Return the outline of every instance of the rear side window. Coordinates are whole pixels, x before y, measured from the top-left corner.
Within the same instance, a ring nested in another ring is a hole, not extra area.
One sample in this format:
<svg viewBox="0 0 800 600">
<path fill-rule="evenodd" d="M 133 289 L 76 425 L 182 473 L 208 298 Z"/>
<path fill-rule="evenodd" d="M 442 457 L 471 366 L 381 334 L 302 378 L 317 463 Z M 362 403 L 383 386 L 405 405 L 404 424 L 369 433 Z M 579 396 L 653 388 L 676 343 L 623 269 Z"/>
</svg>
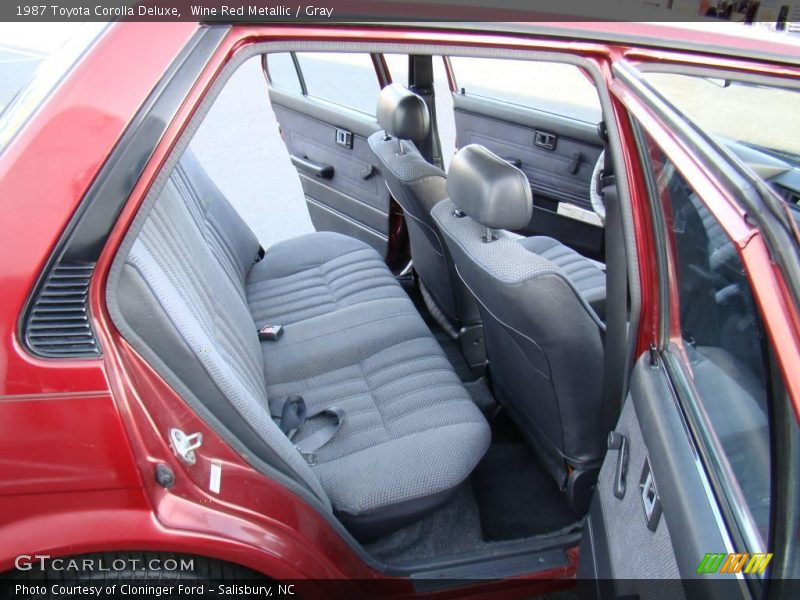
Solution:
<svg viewBox="0 0 800 600">
<path fill-rule="evenodd" d="M 733 243 L 708 207 L 650 137 L 644 136 L 647 141 L 646 160 L 655 194 L 663 208 L 666 232 L 678 289 L 679 314 L 670 314 L 673 335 L 668 354 L 685 374 L 688 385 L 687 412 L 693 416 L 698 442 L 706 451 L 707 467 L 728 505 L 751 552 L 763 552 L 769 537 L 771 490 L 771 459 L 768 400 L 769 392 L 768 346 L 744 266 Z"/>
<path fill-rule="evenodd" d="M 473 95 L 561 115 L 591 123 L 598 123 L 603 116 L 595 87 L 577 66 L 563 64 L 518 60 L 465 57 L 450 57 L 449 59 L 457 90 L 467 95 Z"/>
<path fill-rule="evenodd" d="M 267 55 L 267 67 L 271 85 L 279 89 L 296 93 L 302 93 L 302 88 L 296 68 L 291 54 L 286 52 Z"/>
<path fill-rule="evenodd" d="M 408 70 L 409 56 L 406 54 L 385 54 L 383 55 L 393 83 L 398 83 L 404 86 L 408 86 Z"/>
<path fill-rule="evenodd" d="M 324 100 L 371 115 L 375 114 L 380 87 L 371 56 L 363 53 L 305 53 L 301 52 L 296 54 L 308 96 Z"/>
</svg>

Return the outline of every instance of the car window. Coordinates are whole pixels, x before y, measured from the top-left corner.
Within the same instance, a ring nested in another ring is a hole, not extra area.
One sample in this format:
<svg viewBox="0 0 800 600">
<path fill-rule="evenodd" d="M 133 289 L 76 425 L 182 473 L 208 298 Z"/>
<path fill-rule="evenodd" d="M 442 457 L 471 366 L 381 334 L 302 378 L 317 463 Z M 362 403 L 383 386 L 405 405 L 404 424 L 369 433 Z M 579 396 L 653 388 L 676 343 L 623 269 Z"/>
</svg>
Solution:
<svg viewBox="0 0 800 600">
<path fill-rule="evenodd" d="M 393 83 L 398 83 L 404 86 L 408 86 L 408 66 L 409 56 L 406 54 L 383 54 Z"/>
<path fill-rule="evenodd" d="M 271 85 L 282 90 L 298 93 L 302 93 L 302 89 L 297 71 L 294 64 L 291 54 L 287 52 L 282 52 L 267 55 L 267 68 Z"/>
<path fill-rule="evenodd" d="M 670 314 L 673 332 L 679 328 L 680 336 L 673 339 L 668 352 L 682 368 L 688 379 L 692 406 L 698 416 L 698 439 L 706 448 L 712 470 L 752 551 L 762 551 L 769 537 L 771 470 L 768 398 L 767 344 L 745 269 L 734 245 L 710 210 L 654 142 L 645 136 L 648 142 L 646 166 L 663 209 L 678 292 L 679 314 Z"/>
<path fill-rule="evenodd" d="M 308 96 L 331 102 L 372 115 L 376 112 L 377 100 L 380 88 L 371 55 L 363 53 L 350 53 L 300 52 L 296 54 Z"/>
<path fill-rule="evenodd" d="M 484 97 L 557 114 L 596 124 L 603 118 L 595 87 L 577 67 L 564 64 L 519 60 L 464 57 L 449 57 L 457 89 L 464 94 Z"/>
<path fill-rule="evenodd" d="M 769 86 L 728 79 L 720 79 L 680 74 L 656 72 L 645 72 L 644 78 L 677 108 L 706 131 L 723 138 L 761 148 L 788 153 L 797 159 L 800 155 L 800 90 Z"/>
</svg>

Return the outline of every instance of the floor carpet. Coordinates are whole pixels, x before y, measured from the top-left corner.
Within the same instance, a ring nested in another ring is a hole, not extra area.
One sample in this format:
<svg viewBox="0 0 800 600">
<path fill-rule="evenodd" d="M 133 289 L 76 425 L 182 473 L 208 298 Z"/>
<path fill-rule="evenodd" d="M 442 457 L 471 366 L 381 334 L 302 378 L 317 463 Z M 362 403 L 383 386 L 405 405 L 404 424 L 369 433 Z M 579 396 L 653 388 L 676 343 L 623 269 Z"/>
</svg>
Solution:
<svg viewBox="0 0 800 600">
<path fill-rule="evenodd" d="M 493 444 L 472 475 L 471 480 L 473 491 L 478 508 L 482 535 L 488 541 L 510 540 L 540 535 L 565 528 L 578 521 L 578 517 L 568 506 L 563 495 L 552 478 L 547 474 L 524 443 L 500 443 Z"/>
</svg>

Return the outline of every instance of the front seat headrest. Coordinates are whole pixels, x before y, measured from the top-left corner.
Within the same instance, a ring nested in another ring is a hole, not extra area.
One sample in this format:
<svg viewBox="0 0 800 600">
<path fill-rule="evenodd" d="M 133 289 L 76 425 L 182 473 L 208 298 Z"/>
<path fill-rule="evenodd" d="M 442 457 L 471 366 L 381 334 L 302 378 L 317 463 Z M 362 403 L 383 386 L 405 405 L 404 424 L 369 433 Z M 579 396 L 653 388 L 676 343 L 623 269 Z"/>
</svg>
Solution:
<svg viewBox="0 0 800 600">
<path fill-rule="evenodd" d="M 421 97 L 399 84 L 393 83 L 383 88 L 378 98 L 377 111 L 377 121 L 387 134 L 398 139 L 409 140 L 418 140 L 427 137 L 430 124 L 430 118 L 427 106 Z"/>
<path fill-rule="evenodd" d="M 452 159 L 447 175 L 446 189 L 451 200 L 471 218 L 489 228 L 519 230 L 527 226 L 531 220 L 533 207 L 531 190 L 528 179 L 522 171 L 480 145 L 470 144 L 461 149 Z"/>
</svg>

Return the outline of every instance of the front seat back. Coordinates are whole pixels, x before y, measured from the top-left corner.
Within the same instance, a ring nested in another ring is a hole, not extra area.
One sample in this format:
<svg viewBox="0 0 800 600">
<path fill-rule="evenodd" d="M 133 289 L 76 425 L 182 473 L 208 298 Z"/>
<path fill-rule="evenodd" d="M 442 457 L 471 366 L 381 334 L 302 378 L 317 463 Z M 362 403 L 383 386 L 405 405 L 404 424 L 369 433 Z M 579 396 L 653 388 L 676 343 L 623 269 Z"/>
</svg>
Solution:
<svg viewBox="0 0 800 600">
<path fill-rule="evenodd" d="M 528 224 L 533 213 L 530 183 L 522 172 L 479 145 L 470 145 L 457 152 L 448 171 L 447 189 L 450 198 L 436 205 L 432 214 L 446 241 L 460 277 L 478 301 L 483 322 L 489 366 L 495 392 L 560 485 L 570 493 L 595 475 L 604 452 L 601 399 L 603 391 L 603 324 L 561 267 L 530 250 L 525 239 L 503 230 L 519 230 Z"/>
<path fill-rule="evenodd" d="M 466 290 L 454 283 L 457 279 L 444 243 L 431 217 L 431 208 L 447 197 L 445 172 L 426 161 L 411 141 L 426 138 L 430 124 L 430 118 L 427 106 L 421 97 L 398 84 L 392 84 L 385 87 L 380 94 L 377 107 L 377 119 L 383 129 L 370 136 L 369 144 L 382 165 L 382 172 L 391 193 L 405 213 L 414 267 L 423 285 L 423 292 L 434 315 L 439 311 L 444 315 L 446 329 L 452 330 L 478 321 L 477 308 Z"/>
</svg>

